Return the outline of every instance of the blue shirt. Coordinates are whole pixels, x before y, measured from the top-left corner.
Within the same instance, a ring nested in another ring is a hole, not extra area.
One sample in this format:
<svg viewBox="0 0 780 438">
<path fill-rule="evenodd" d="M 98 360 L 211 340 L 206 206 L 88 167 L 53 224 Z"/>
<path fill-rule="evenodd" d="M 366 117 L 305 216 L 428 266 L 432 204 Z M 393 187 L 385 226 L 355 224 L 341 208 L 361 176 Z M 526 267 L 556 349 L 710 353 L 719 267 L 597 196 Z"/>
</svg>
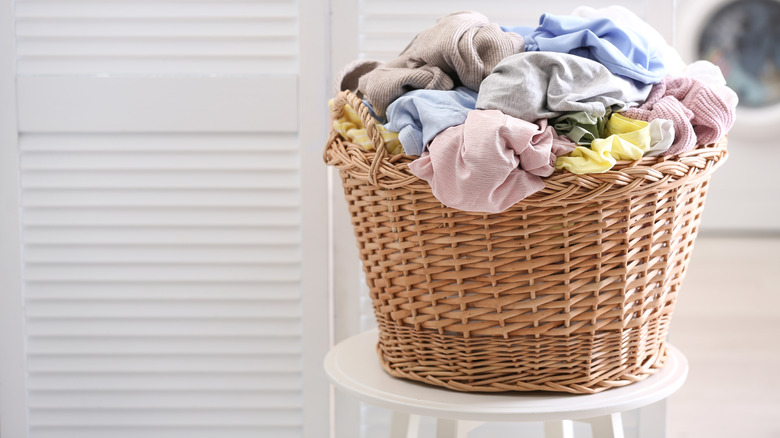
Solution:
<svg viewBox="0 0 780 438">
<path fill-rule="evenodd" d="M 613 74 L 634 80 L 644 84 L 652 84 L 660 82 L 666 74 L 666 67 L 657 53 L 657 49 L 642 35 L 629 28 L 625 28 L 608 18 L 591 19 L 575 16 L 544 14 L 540 17 L 540 25 L 529 34 L 525 35 L 526 51 L 547 51 L 571 54 L 588 58 L 601 63 Z"/>
<path fill-rule="evenodd" d="M 386 112 L 388 123 L 384 126 L 387 130 L 399 133 L 399 139 L 406 155 L 421 155 L 430 141 L 440 132 L 450 127 L 463 124 L 469 111 L 475 109 L 478 92 L 462 86 L 452 90 L 415 90 L 405 93 L 390 104 Z"/>
</svg>

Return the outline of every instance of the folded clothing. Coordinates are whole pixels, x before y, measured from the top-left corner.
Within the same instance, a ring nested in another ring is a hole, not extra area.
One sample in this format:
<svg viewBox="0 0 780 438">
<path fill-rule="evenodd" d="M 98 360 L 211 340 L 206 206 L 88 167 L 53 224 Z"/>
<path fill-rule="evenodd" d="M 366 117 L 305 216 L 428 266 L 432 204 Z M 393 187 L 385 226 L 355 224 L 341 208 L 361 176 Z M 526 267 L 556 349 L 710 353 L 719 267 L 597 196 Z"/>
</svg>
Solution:
<svg viewBox="0 0 780 438">
<path fill-rule="evenodd" d="M 654 86 L 645 103 L 639 107 L 626 110 L 624 115 L 631 118 L 648 121 L 658 118 L 670 120 L 674 123 L 675 140 L 671 147 L 661 155 L 670 155 L 683 153 L 692 149 L 698 144 L 708 144 L 719 140 L 734 124 L 734 109 L 707 85 L 700 80 L 690 77 L 668 77 Z"/>
<path fill-rule="evenodd" d="M 365 126 L 356 111 L 349 105 L 345 105 L 342 117 L 332 120 L 333 129 L 345 139 L 361 147 L 366 151 L 370 151 L 375 149 L 374 143 L 367 133 Z M 389 131 L 380 123 L 376 123 L 375 125 L 384 141 L 386 150 L 391 154 L 399 154 L 403 152 L 402 146 L 398 138 L 398 133 Z M 334 99 L 329 100 L 329 108 L 333 111 Z"/>
<path fill-rule="evenodd" d="M 527 52 L 510 56 L 501 61 L 482 83 L 477 100 L 477 109 L 496 109 L 508 115 L 528 121 L 553 118 L 568 112 L 583 111 L 595 117 L 603 117 L 610 111 L 618 111 L 645 101 L 651 89 L 652 85 L 642 85 L 612 74 L 605 66 L 589 59 L 569 54 L 550 52 Z"/>
<path fill-rule="evenodd" d="M 662 60 L 657 54 L 658 48 L 641 33 L 634 31 L 631 27 L 622 25 L 608 18 L 598 18 L 592 19 L 568 15 L 542 14 L 539 25 L 533 32 L 525 36 L 525 51 L 548 51 L 573 54 L 597 61 L 605 66 L 614 74 L 637 81 L 643 84 L 653 84 L 659 82 L 666 74 L 666 68 Z"/>
<path fill-rule="evenodd" d="M 526 197 L 544 188 L 543 176 L 549 176 L 554 170 L 555 158 L 572 150 L 576 145 L 564 137 L 560 137 L 543 120 L 538 125 L 506 115 L 496 110 L 475 110 L 469 112 L 464 124 L 451 127 L 438 134 L 420 158 L 410 163 L 409 168 L 415 175 L 429 183 L 435 197 L 446 206 L 466 211 L 493 213 L 502 212 Z"/>
<path fill-rule="evenodd" d="M 498 62 L 507 56 L 523 51 L 525 46 L 523 38 L 519 35 L 511 32 L 503 32 L 497 24 L 493 24 L 482 14 L 472 11 L 463 11 L 454 13 L 439 19 L 434 26 L 418 34 L 406 49 L 395 59 L 382 65 L 360 77 L 358 88 L 371 102 L 378 116 L 383 116 L 387 108 L 397 97 L 413 89 L 429 89 L 448 90 L 457 85 L 463 85 L 473 90 L 479 90 L 481 81 L 490 73 Z"/>
<path fill-rule="evenodd" d="M 421 155 L 430 141 L 444 129 L 465 123 L 468 112 L 476 108 L 477 92 L 465 87 L 459 87 L 453 90 L 414 90 L 404 94 L 394 101 L 387 109 L 387 116 L 388 122 L 385 126 L 388 130 L 397 132 L 405 153 L 409 155 Z"/>
<path fill-rule="evenodd" d="M 618 160 L 639 160 L 650 150 L 661 150 L 671 144 L 672 133 L 668 131 L 673 128 L 671 122 L 657 119 L 650 123 L 625 117 L 620 114 L 613 114 L 606 124 L 605 131 L 606 138 L 599 138 L 594 140 L 589 147 L 579 146 L 569 153 L 557 158 L 555 165 L 556 169 L 566 169 L 573 173 L 579 174 L 592 173 L 602 173 L 611 169 Z"/>
</svg>

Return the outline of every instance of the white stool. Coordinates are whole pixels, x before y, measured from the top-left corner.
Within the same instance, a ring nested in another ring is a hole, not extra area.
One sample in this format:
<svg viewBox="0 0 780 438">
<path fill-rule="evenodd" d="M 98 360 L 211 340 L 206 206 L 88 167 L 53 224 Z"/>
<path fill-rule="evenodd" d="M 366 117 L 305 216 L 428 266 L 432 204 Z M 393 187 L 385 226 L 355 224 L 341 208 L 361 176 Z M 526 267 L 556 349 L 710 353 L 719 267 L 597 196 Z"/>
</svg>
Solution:
<svg viewBox="0 0 780 438">
<path fill-rule="evenodd" d="M 390 438 L 414 438 L 418 436 L 420 416 L 436 417 L 436 438 L 465 438 L 468 431 L 485 422 L 544 422 L 546 438 L 574 438 L 572 420 L 590 423 L 595 438 L 623 438 L 623 431 L 621 412 L 643 407 L 663 400 L 681 387 L 687 377 L 688 365 L 685 356 L 671 345 L 665 368 L 641 382 L 591 395 L 582 395 L 547 392 L 479 393 L 463 393 L 390 376 L 383 370 L 376 354 L 377 330 L 371 330 L 344 340 L 330 350 L 325 359 L 325 370 L 335 386 L 368 403 L 393 410 Z M 665 436 L 663 425 L 654 424 L 658 436 Z"/>
</svg>

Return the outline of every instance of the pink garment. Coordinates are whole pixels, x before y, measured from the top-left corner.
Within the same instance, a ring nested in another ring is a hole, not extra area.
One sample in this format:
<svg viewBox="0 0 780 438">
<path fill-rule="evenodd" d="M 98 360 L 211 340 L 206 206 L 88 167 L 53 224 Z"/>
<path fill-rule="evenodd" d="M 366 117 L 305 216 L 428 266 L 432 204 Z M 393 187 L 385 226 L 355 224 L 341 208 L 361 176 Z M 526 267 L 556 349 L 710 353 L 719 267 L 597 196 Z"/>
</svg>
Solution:
<svg viewBox="0 0 780 438">
<path fill-rule="evenodd" d="M 431 185 L 433 195 L 446 206 L 466 211 L 493 213 L 502 212 L 526 197 L 544 188 L 542 177 L 553 173 L 556 158 L 573 150 L 576 145 L 565 137 L 556 135 L 553 128 L 547 126 L 546 120 L 540 120 L 539 125 L 506 115 L 497 110 L 474 110 L 469 112 L 464 124 L 451 127 L 441 132 L 434 138 L 420 158 L 409 164 L 411 172 Z"/>
<path fill-rule="evenodd" d="M 655 84 L 644 104 L 637 108 L 631 108 L 622 113 L 627 117 L 647 121 L 659 118 L 673 121 L 675 133 L 675 140 L 671 147 L 663 155 L 672 155 L 682 153 L 692 149 L 698 144 L 709 144 L 716 141 L 728 132 L 734 122 L 734 109 L 708 86 L 700 80 L 690 77 L 666 77 L 662 82 Z"/>
</svg>

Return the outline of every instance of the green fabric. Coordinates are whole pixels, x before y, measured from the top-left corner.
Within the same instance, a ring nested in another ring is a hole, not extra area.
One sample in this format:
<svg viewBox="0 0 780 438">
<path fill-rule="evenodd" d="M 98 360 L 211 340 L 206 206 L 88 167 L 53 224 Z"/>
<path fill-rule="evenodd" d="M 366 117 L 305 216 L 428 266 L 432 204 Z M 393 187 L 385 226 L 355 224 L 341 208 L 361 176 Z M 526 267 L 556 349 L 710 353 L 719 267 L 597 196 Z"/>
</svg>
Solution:
<svg viewBox="0 0 780 438">
<path fill-rule="evenodd" d="M 644 153 L 650 149 L 651 139 L 649 122 L 631 119 L 616 112 L 606 124 L 605 134 L 609 137 L 594 140 L 589 147 L 578 146 L 572 152 L 556 158 L 556 169 L 566 169 L 575 174 L 602 173 L 609 170 L 620 160 L 640 160 Z"/>
<path fill-rule="evenodd" d="M 586 112 L 577 112 L 569 113 L 553 118 L 550 122 L 558 135 L 564 135 L 577 144 L 583 146 L 589 146 L 594 139 L 605 137 L 604 132 L 605 127 L 611 108 L 607 106 L 607 114 L 603 117 L 596 117 Z"/>
</svg>

